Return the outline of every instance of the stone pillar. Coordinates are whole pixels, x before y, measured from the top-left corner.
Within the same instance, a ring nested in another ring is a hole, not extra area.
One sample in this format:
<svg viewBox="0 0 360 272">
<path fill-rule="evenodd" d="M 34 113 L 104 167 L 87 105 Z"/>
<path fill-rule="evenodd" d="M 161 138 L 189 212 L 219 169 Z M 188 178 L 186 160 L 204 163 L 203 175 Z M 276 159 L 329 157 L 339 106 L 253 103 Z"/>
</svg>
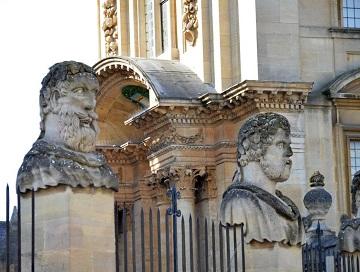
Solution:
<svg viewBox="0 0 360 272">
<path fill-rule="evenodd" d="M 70 271 L 115 271 L 115 239 L 113 210 L 114 206 L 114 193 L 111 189 L 99 188 L 73 188 L 66 186 L 60 186 L 35 192 L 35 271 L 43 272 Z M 21 195 L 22 233 L 22 271 L 31 271 L 31 192 Z"/>
</svg>

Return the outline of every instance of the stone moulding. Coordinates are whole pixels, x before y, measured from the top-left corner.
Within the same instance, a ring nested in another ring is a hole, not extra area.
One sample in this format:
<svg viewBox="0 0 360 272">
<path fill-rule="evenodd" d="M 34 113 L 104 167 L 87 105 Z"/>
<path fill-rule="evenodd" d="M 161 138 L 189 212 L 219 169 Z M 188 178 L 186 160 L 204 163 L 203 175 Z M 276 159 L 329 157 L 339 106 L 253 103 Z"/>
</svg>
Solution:
<svg viewBox="0 0 360 272">
<path fill-rule="evenodd" d="M 360 85 L 360 68 L 359 68 L 343 74 L 342 74 L 327 86 L 323 89 L 322 93 L 326 95 L 331 99 L 338 100 L 346 99 L 347 100 L 360 100 L 360 95 L 358 90 Z"/>
<path fill-rule="evenodd" d="M 245 81 L 231 87 L 220 94 L 205 94 L 201 96 L 195 101 L 189 101 L 180 104 L 179 101 L 168 101 L 160 100 L 159 105 L 138 114 L 127 120 L 125 123 L 143 129 L 152 129 L 160 123 L 168 122 L 174 124 L 212 124 L 222 120 L 232 120 L 240 117 L 244 117 L 254 112 L 263 110 L 280 111 L 303 111 L 309 93 L 312 87 L 312 83 L 304 82 L 296 82 L 292 83 L 280 82 L 254 81 Z"/>
<path fill-rule="evenodd" d="M 200 143 L 202 142 L 204 137 L 202 129 L 199 129 L 198 132 L 190 136 L 184 136 L 179 134 L 174 127 L 170 127 L 170 128 L 151 141 L 149 145 L 149 152 L 152 153 L 157 151 L 163 148 L 164 147 L 175 144 L 178 145 L 192 145 L 196 143 Z"/>
<path fill-rule="evenodd" d="M 215 180 L 215 166 L 167 166 L 159 169 L 148 177 L 148 184 L 152 189 L 154 191 L 157 198 L 160 202 L 166 201 L 166 192 L 172 185 L 176 186 L 182 195 L 182 198 L 196 198 L 198 202 L 205 199 L 214 198 L 217 196 L 217 188 Z"/>
<path fill-rule="evenodd" d="M 140 68 L 133 64 L 130 59 L 114 57 L 110 57 L 100 61 L 94 65 L 94 69 L 96 72 L 101 88 L 102 89 L 106 89 L 106 84 L 111 84 L 112 81 L 107 79 L 112 75 L 120 72 L 127 76 L 128 79 L 133 79 L 142 83 L 148 89 L 154 92 L 155 87 L 154 87 L 149 79 Z M 100 90 L 99 97 L 105 94 Z"/>
<path fill-rule="evenodd" d="M 236 144 L 235 142 L 228 142 L 222 141 L 224 142 L 217 143 L 213 145 L 199 144 L 188 145 L 182 144 L 184 145 L 175 144 L 171 144 L 164 146 L 158 150 L 154 151 L 153 152 L 149 154 L 147 158 L 150 160 L 162 155 L 168 152 L 175 150 L 209 150 L 209 151 L 213 150 L 217 150 L 221 148 L 230 148 L 235 149 L 237 145 Z"/>
<path fill-rule="evenodd" d="M 119 146 L 97 146 L 96 149 L 104 155 L 108 163 L 112 164 L 116 163 L 125 164 L 130 164 L 134 163 L 138 161 L 142 161 L 146 160 L 148 149 L 146 142 L 136 143 L 129 143 L 129 142 Z"/>
</svg>

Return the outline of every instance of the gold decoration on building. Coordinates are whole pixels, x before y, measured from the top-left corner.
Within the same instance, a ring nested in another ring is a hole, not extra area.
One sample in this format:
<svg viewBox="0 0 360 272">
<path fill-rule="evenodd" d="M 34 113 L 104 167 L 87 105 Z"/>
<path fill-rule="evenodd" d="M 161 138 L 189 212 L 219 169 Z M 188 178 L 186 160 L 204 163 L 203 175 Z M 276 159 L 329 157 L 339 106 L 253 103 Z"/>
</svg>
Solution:
<svg viewBox="0 0 360 272">
<path fill-rule="evenodd" d="M 197 4 L 197 0 L 185 0 L 183 1 L 184 9 L 184 13 L 182 21 L 183 21 L 183 30 L 185 41 L 189 41 L 192 46 L 195 46 L 196 41 L 198 34 L 198 24 L 197 11 L 198 9 Z"/>
<path fill-rule="evenodd" d="M 104 13 L 104 19 L 102 27 L 103 30 L 105 35 L 105 43 L 106 55 L 107 57 L 112 56 L 116 56 L 118 53 L 118 46 L 117 42 L 118 38 L 117 25 L 117 10 L 115 0 L 107 0 L 103 3 Z"/>
</svg>

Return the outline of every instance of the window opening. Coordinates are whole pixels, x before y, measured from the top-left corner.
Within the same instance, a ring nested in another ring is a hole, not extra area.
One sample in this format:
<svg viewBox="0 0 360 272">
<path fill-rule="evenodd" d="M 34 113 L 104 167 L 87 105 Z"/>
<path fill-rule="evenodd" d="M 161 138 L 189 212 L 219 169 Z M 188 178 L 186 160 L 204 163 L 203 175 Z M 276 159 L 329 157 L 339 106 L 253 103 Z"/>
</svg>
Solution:
<svg viewBox="0 0 360 272">
<path fill-rule="evenodd" d="M 160 11 L 161 29 L 161 40 L 162 52 L 164 52 L 168 47 L 168 40 L 169 30 L 168 13 L 167 15 L 169 1 L 167 0 L 162 0 L 160 3 Z"/>
<path fill-rule="evenodd" d="M 356 172 L 360 170 L 360 139 L 355 139 L 357 140 L 350 140 L 350 166 L 351 180 Z"/>
<path fill-rule="evenodd" d="M 360 28 L 360 0 L 343 0 L 343 26 L 346 28 Z"/>
</svg>

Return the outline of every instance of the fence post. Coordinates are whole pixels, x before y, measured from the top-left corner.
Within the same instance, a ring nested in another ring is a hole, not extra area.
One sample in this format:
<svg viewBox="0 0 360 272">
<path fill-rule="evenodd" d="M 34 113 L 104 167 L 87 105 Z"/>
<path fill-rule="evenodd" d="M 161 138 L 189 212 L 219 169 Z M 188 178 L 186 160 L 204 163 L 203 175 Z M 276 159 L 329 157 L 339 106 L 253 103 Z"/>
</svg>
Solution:
<svg viewBox="0 0 360 272">
<path fill-rule="evenodd" d="M 115 260 L 116 272 L 120 271 L 119 270 L 119 247 L 118 243 L 119 227 L 119 223 L 118 206 L 117 202 L 115 199 L 114 206 L 114 219 L 115 229 L 114 227 L 115 233 Z"/>
<path fill-rule="evenodd" d="M 323 270 L 323 259 L 321 239 L 322 231 L 320 228 L 320 224 L 318 220 L 318 222 L 316 231 L 318 243 L 317 247 L 318 246 L 319 265 L 319 271 L 322 272 Z"/>
<path fill-rule="evenodd" d="M 7 183 L 6 190 L 6 272 L 9 272 L 10 270 L 10 231 L 9 212 L 9 186 Z"/>
<path fill-rule="evenodd" d="M 18 272 L 21 272 L 21 205 L 20 200 L 21 202 L 20 194 L 20 190 L 21 189 L 17 188 L 17 202 L 18 212 L 17 216 L 18 222 L 18 231 L 17 235 L 18 241 L 18 253 L 17 251 L 18 259 Z"/>
<path fill-rule="evenodd" d="M 168 215 L 172 215 L 173 217 L 173 250 L 174 272 L 178 272 L 178 265 L 177 244 L 177 217 L 181 217 L 181 211 L 177 209 L 177 201 L 180 197 L 180 192 L 177 191 L 175 186 L 173 186 L 167 191 L 167 195 L 171 198 L 171 206 L 167 210 Z"/>
<path fill-rule="evenodd" d="M 34 188 L 31 193 L 31 203 L 32 201 L 31 210 L 32 217 L 31 232 L 31 243 L 32 241 L 31 248 L 31 271 L 34 272 L 35 272 L 35 197 Z"/>
</svg>

